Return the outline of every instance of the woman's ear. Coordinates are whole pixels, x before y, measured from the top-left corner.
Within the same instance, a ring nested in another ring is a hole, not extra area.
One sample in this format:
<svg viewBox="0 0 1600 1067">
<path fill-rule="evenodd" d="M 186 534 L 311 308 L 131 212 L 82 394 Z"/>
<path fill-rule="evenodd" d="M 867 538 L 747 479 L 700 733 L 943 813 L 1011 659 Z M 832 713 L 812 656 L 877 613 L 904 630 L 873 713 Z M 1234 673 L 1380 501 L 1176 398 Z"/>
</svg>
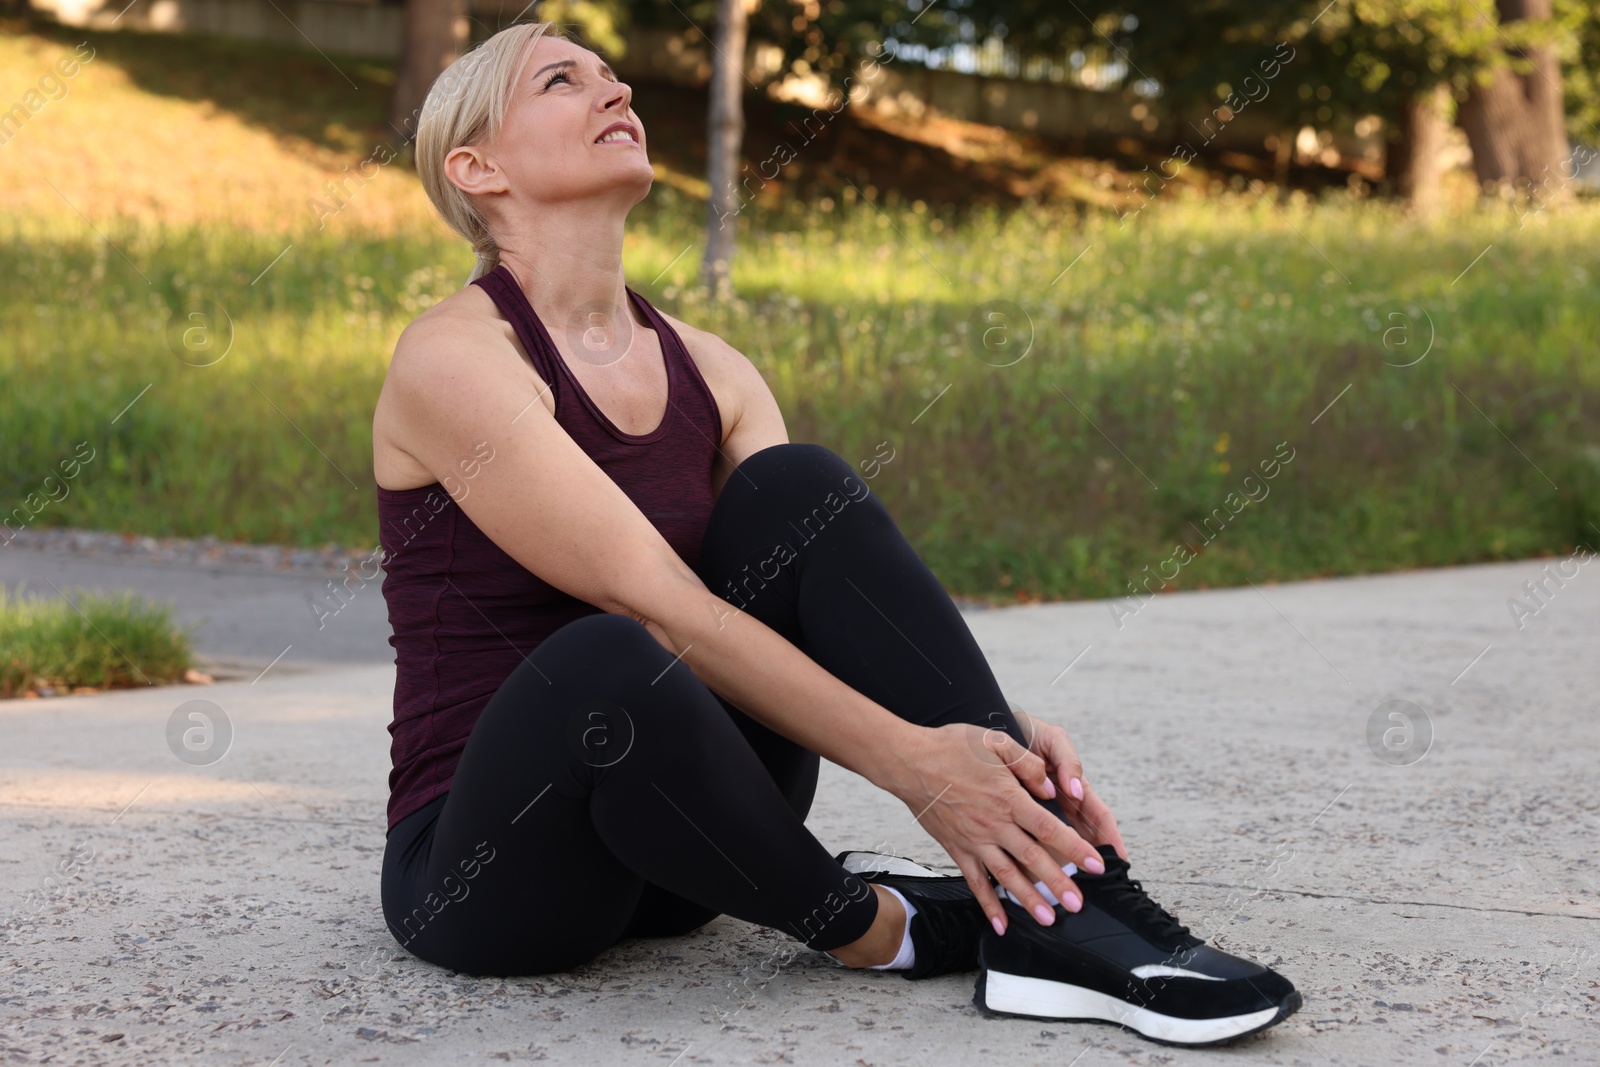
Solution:
<svg viewBox="0 0 1600 1067">
<path fill-rule="evenodd" d="M 464 192 L 471 194 L 480 194 L 506 191 L 507 187 L 503 173 L 499 167 L 484 151 L 480 145 L 464 145 L 451 150 L 444 160 L 444 173 L 449 180 Z"/>
</svg>

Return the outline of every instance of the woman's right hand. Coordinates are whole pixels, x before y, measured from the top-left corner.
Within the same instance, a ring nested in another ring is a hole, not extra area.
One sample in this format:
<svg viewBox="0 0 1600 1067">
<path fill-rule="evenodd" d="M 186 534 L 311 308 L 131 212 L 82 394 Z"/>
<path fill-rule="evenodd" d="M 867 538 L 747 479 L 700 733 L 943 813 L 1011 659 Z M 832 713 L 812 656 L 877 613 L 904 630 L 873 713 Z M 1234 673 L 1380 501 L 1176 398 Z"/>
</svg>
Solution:
<svg viewBox="0 0 1600 1067">
<path fill-rule="evenodd" d="M 1014 895 L 1044 926 L 1054 923 L 1054 910 L 1033 884 L 1042 881 L 1069 912 L 1081 909 L 1081 895 L 1062 867 L 1068 862 L 1097 875 L 1106 869 L 1097 850 L 1035 799 L 1054 799 L 1056 792 L 1044 760 L 999 730 L 988 730 L 973 724 L 952 724 L 939 727 L 918 727 L 907 743 L 896 747 L 894 766 L 874 780 L 906 803 L 923 828 L 947 851 L 966 879 L 997 932 L 1004 933 L 1007 918 L 989 874 Z"/>
</svg>

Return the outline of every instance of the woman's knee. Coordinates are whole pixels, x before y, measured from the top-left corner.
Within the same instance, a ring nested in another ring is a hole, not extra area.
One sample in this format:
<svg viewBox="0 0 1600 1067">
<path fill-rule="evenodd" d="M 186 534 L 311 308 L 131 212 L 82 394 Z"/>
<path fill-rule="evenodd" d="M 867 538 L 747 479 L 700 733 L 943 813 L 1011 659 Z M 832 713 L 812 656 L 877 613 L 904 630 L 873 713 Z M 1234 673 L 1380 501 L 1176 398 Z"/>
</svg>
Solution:
<svg viewBox="0 0 1600 1067">
<path fill-rule="evenodd" d="M 665 651 L 644 624 L 630 616 L 606 612 L 596 612 L 568 622 L 546 638 L 540 647 L 564 658 L 575 655 L 581 657 L 632 658 L 640 652 Z"/>
<path fill-rule="evenodd" d="M 708 541 L 717 541 L 747 527 L 749 519 L 737 517 L 755 508 L 786 529 L 794 522 L 822 522 L 846 509 L 850 504 L 872 498 L 869 485 L 846 460 L 824 445 L 804 442 L 791 442 L 770 446 L 745 458 L 728 480 L 718 501 L 708 531 Z"/>
<path fill-rule="evenodd" d="M 585 692 L 600 694 L 635 690 L 654 681 L 676 657 L 662 645 L 644 624 L 630 616 L 599 611 L 567 623 L 544 640 L 531 658 L 547 680 L 562 675 L 577 681 Z"/>
<path fill-rule="evenodd" d="M 544 642 L 552 646 L 541 665 L 546 674 L 567 682 L 568 740 L 587 764 L 627 749 L 645 724 L 680 728 L 709 719 L 728 718 L 713 693 L 637 619 L 617 614 L 593 614 L 568 623 Z M 592 750 L 603 742 L 602 751 Z"/>
<path fill-rule="evenodd" d="M 674 687 L 667 684 L 663 673 L 675 660 L 642 623 L 628 616 L 597 612 L 569 622 L 550 635 L 502 682 L 472 730 L 474 740 L 484 734 L 487 740 L 469 741 L 462 765 L 475 771 L 482 760 L 496 765 L 507 759 L 525 759 L 530 748 L 552 757 L 562 752 L 591 767 L 608 767 L 616 752 L 630 749 L 639 711 L 656 708 Z M 550 744 L 557 735 L 564 739 L 560 746 Z"/>
<path fill-rule="evenodd" d="M 847 476 L 860 480 L 849 463 L 827 446 L 812 442 L 785 442 L 765 448 L 748 456 L 737 468 L 753 477 L 758 474 L 792 483 L 801 483 L 821 481 L 835 483 Z"/>
</svg>

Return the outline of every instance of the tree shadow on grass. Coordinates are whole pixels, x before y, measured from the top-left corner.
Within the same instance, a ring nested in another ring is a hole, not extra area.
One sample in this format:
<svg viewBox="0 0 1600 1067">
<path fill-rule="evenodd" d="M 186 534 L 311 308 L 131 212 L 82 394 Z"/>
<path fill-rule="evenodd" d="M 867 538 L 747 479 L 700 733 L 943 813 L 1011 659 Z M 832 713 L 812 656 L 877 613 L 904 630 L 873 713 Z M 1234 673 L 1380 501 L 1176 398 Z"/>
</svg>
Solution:
<svg viewBox="0 0 1600 1067">
<path fill-rule="evenodd" d="M 121 68 L 135 87 L 154 95 L 210 104 L 286 141 L 363 157 L 382 143 L 399 149 L 402 136 L 387 124 L 387 110 L 395 79 L 394 61 L 320 53 L 291 45 L 182 34 L 94 31 L 33 19 L 23 31 L 69 46 L 86 40 L 96 49 L 96 61 Z M 796 198 L 809 201 L 846 192 L 851 185 L 958 209 L 978 205 L 1015 206 L 1023 198 L 1016 189 L 1032 168 L 969 158 L 935 144 L 911 140 L 861 121 L 849 113 L 807 108 L 750 92 L 745 97 L 746 124 L 740 197 L 770 205 Z M 635 107 L 649 131 L 652 160 L 692 181 L 702 180 L 706 162 L 706 88 L 631 78 Z"/>
<path fill-rule="evenodd" d="M 398 143 L 384 119 L 395 76 L 394 63 L 360 57 L 328 56 L 279 44 L 197 36 L 133 32 L 101 32 L 36 20 L 27 25 L 28 33 L 68 46 L 87 40 L 95 50 L 95 62 L 119 67 L 137 88 L 153 95 L 208 103 L 280 138 L 338 151 L 365 154 L 382 142 Z"/>
<path fill-rule="evenodd" d="M 1125 140 L 1064 141 L 948 119 L 909 125 L 778 101 L 754 91 L 745 93 L 745 134 L 739 182 L 741 201 L 776 206 L 786 201 L 812 202 L 849 193 L 851 186 L 877 201 L 879 194 L 961 212 L 981 204 L 1010 209 L 1031 198 L 1107 209 L 1131 194 L 1140 167 L 1157 160 L 1154 147 Z M 353 163 L 384 143 L 399 150 L 404 138 L 387 124 L 387 111 L 397 72 L 394 61 L 323 53 L 295 45 L 182 34 L 94 31 L 32 19 L 8 26 L 69 46 L 86 39 L 96 50 L 96 61 L 118 66 L 139 89 L 155 95 L 211 104 L 287 142 L 347 154 Z M 697 186 L 705 174 L 707 89 L 631 78 L 636 109 L 649 131 L 652 160 Z"/>
</svg>

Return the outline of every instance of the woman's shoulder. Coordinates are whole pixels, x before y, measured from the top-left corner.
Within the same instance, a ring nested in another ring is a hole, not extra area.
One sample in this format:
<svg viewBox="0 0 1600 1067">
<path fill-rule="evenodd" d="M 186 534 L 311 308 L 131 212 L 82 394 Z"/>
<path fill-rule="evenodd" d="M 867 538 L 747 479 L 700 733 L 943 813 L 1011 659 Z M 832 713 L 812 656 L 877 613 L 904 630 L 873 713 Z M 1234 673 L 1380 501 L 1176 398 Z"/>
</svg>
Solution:
<svg viewBox="0 0 1600 1067">
<path fill-rule="evenodd" d="M 402 348 L 409 350 L 426 348 L 442 339 L 451 337 L 464 330 L 473 335 L 503 334 L 502 327 L 508 325 L 492 299 L 481 286 L 470 284 L 446 296 L 417 315 L 402 331 L 397 344 L 397 355 Z"/>
<path fill-rule="evenodd" d="M 421 312 L 400 332 L 389 368 L 389 376 L 419 372 L 426 376 L 441 365 L 458 367 L 464 362 L 476 365 L 497 365 L 514 374 L 525 364 L 522 358 L 505 359 L 506 355 L 521 356 L 521 346 L 512 327 L 486 292 L 480 286 L 468 285 Z"/>
<path fill-rule="evenodd" d="M 517 388 L 535 376 L 509 323 L 481 287 L 470 284 L 421 312 L 402 330 L 386 372 L 382 394 L 394 392 L 414 396 L 432 406 L 438 398 L 458 395 L 455 385 L 465 377 L 507 388 Z"/>
<path fill-rule="evenodd" d="M 750 375 L 760 376 L 751 360 L 726 340 L 712 332 L 694 327 L 657 308 L 657 312 L 676 332 L 701 373 L 714 388 L 719 383 L 742 387 L 750 385 Z"/>
</svg>

